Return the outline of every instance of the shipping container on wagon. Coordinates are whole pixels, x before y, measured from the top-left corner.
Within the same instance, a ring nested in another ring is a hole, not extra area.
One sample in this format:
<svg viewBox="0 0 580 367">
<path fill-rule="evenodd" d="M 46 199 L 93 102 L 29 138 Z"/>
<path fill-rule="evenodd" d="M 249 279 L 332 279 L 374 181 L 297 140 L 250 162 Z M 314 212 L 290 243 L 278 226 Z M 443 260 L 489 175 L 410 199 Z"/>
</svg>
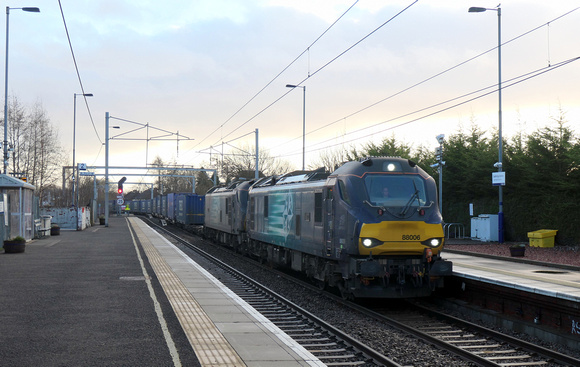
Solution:
<svg viewBox="0 0 580 367">
<path fill-rule="evenodd" d="M 129 205 L 130 211 L 132 213 L 137 213 L 139 212 L 139 208 L 140 202 L 139 200 L 132 200 L 128 202 L 127 201 L 126 205 Z"/>
<path fill-rule="evenodd" d="M 160 216 L 160 210 L 161 204 L 160 206 L 161 197 L 159 196 L 157 196 L 153 199 L 153 203 L 152 214 L 157 217 Z"/>
<path fill-rule="evenodd" d="M 175 201 L 175 218 L 178 223 L 185 225 L 204 225 L 205 196 L 198 195 L 193 193 L 182 193 L 177 195 Z"/>
<path fill-rule="evenodd" d="M 161 206 L 159 211 L 161 215 L 161 218 L 167 218 L 167 195 L 164 195 L 160 197 L 160 206 Z"/>
<path fill-rule="evenodd" d="M 139 203 L 137 209 L 139 214 L 143 214 L 145 213 L 146 201 L 145 199 L 142 199 L 137 202 Z"/>
<path fill-rule="evenodd" d="M 166 210 L 165 217 L 170 220 L 170 221 L 175 222 L 175 214 L 177 194 L 175 193 L 170 193 L 165 196 L 166 198 Z"/>
</svg>

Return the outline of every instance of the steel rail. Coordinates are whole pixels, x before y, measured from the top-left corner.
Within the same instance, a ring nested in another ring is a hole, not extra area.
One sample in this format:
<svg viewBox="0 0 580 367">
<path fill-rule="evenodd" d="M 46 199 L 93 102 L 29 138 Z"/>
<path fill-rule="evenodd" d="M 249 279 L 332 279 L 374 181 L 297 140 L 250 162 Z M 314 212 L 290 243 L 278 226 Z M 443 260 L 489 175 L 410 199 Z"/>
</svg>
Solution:
<svg viewBox="0 0 580 367">
<path fill-rule="evenodd" d="M 318 288 L 279 271 L 275 271 L 278 275 L 307 288 L 318 291 L 325 296 L 348 307 L 409 334 L 441 349 L 454 354 L 467 361 L 483 367 L 496 367 L 501 365 L 474 353 L 423 332 L 411 326 L 384 315 L 331 294 L 322 291 Z M 418 308 L 436 318 L 442 319 L 462 326 L 485 335 L 492 339 L 502 341 L 511 345 L 536 354 L 560 364 L 571 365 L 580 365 L 580 360 L 542 347 L 478 325 L 414 304 Z M 369 347 L 337 329 L 288 300 L 251 279 L 247 280 L 280 300 L 290 307 L 298 309 L 318 324 L 326 328 L 360 350 Z M 366 354 L 376 361 L 380 361 L 382 355 L 371 348 Z M 387 366 L 399 366 L 393 360 L 379 362 Z M 192 246 L 187 242 L 163 228 L 169 234 L 180 241 L 184 241 L 186 246 Z M 245 275 L 225 264 L 227 268 L 247 279 Z M 197 251 L 204 253 L 201 249 L 193 248 Z M 214 257 L 208 254 L 212 258 Z"/>
<path fill-rule="evenodd" d="M 421 310 L 421 311 L 429 314 L 436 318 L 451 322 L 476 331 L 493 339 L 502 341 L 511 345 L 516 346 L 530 352 L 535 353 L 546 358 L 565 365 L 576 366 L 580 366 L 580 360 L 572 357 L 528 342 L 496 331 L 470 322 L 465 320 L 460 319 L 453 316 L 438 312 L 421 305 L 413 304 L 413 306 Z"/>
<path fill-rule="evenodd" d="M 338 338 L 349 344 L 378 365 L 390 367 L 404 367 L 372 348 L 338 329 L 301 307 L 263 285 L 250 278 L 246 275 L 208 253 L 185 240 L 165 228 L 151 222 L 154 226 L 165 234 L 171 237 L 183 245 L 191 249 L 232 273 L 241 278 L 245 281 L 283 303 L 285 305 L 295 310 L 322 328 L 326 329 L 329 333 L 333 334 Z"/>
</svg>

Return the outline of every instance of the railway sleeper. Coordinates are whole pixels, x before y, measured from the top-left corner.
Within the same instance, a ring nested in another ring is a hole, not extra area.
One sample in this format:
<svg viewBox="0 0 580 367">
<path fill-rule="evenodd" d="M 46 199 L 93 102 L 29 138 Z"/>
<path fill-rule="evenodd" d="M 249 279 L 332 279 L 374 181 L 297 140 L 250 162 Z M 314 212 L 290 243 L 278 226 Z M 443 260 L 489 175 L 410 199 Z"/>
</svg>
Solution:
<svg viewBox="0 0 580 367">
<path fill-rule="evenodd" d="M 338 344 L 334 342 L 331 342 L 329 343 L 304 344 L 301 344 L 302 346 L 310 351 L 309 347 L 310 348 L 314 348 L 329 347 L 334 347 L 338 346 Z M 330 339 L 325 339 L 328 340 Z M 312 350 L 315 351 L 317 350 Z"/>
<path fill-rule="evenodd" d="M 307 350 L 311 353 L 343 353 L 347 351 L 345 348 L 341 348 L 339 349 L 317 349 Z"/>
<path fill-rule="evenodd" d="M 344 355 L 338 355 L 320 356 L 316 357 L 321 360 L 338 359 L 338 358 L 343 359 L 351 359 L 357 357 L 353 354 L 348 354 Z"/>
<path fill-rule="evenodd" d="M 484 349 L 499 348 L 502 346 L 499 344 L 490 344 L 488 345 L 479 345 L 463 346 L 459 346 L 459 348 L 467 350 L 472 349 Z"/>
<path fill-rule="evenodd" d="M 518 355 L 516 356 L 512 356 L 490 357 L 486 357 L 487 360 L 495 361 L 504 360 L 509 360 L 524 359 L 528 359 L 533 357 L 530 355 Z M 547 362 L 543 362 L 544 364 Z"/>
<path fill-rule="evenodd" d="M 311 331 L 305 330 L 295 331 L 297 330 L 287 330 L 289 331 L 284 330 L 284 331 L 289 337 L 294 338 L 298 338 L 308 336 L 308 337 L 319 336 L 324 335 L 320 333 L 312 333 Z M 296 339 L 299 340 L 301 339 Z"/>
</svg>

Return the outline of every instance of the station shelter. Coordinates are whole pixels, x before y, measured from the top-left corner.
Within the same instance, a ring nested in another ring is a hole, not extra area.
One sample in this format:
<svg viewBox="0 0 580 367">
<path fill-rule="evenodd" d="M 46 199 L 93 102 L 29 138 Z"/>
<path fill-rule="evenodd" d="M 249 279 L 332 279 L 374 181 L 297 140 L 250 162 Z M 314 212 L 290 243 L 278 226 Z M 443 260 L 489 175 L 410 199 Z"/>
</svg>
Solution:
<svg viewBox="0 0 580 367">
<path fill-rule="evenodd" d="M 35 186 L 13 177 L 0 173 L 0 239 L 5 240 L 20 236 L 26 239 L 27 241 L 33 239 L 35 231 L 33 214 Z"/>
</svg>

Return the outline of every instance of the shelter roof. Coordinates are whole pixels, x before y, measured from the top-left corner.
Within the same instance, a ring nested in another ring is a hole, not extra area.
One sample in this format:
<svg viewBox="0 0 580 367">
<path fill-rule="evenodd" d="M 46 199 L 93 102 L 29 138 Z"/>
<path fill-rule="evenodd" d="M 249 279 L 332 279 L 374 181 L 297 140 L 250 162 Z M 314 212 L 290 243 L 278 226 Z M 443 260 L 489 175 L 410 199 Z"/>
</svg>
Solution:
<svg viewBox="0 0 580 367">
<path fill-rule="evenodd" d="M 31 184 L 25 182 L 21 180 L 4 174 L 0 174 L 0 188 L 23 188 L 33 190 L 35 190 L 35 186 Z"/>
</svg>

